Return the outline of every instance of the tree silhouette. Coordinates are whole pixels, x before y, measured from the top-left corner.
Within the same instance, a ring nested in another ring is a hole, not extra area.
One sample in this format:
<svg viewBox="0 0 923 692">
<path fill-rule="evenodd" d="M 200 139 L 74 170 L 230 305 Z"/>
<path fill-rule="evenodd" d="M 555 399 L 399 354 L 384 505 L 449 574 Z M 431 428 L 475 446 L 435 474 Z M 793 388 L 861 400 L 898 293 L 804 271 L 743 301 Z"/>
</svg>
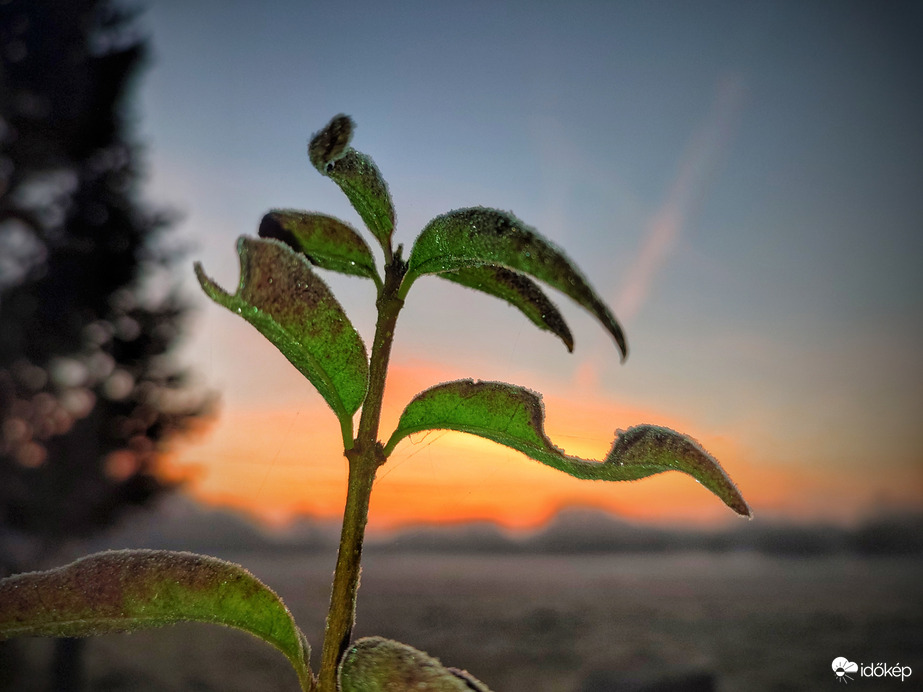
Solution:
<svg viewBox="0 0 923 692">
<path fill-rule="evenodd" d="M 133 507 L 145 506 L 173 486 L 155 473 L 166 444 L 207 412 L 208 396 L 192 387 L 167 353 L 178 337 L 185 307 L 172 288 L 167 269 L 174 258 L 160 236 L 172 219 L 139 201 L 139 148 L 130 137 L 127 106 L 131 83 L 143 61 L 146 46 L 133 25 L 133 16 L 109 0 L 10 0 L 0 4 L 0 574 L 38 566 L 68 542 L 104 529 Z"/>
</svg>

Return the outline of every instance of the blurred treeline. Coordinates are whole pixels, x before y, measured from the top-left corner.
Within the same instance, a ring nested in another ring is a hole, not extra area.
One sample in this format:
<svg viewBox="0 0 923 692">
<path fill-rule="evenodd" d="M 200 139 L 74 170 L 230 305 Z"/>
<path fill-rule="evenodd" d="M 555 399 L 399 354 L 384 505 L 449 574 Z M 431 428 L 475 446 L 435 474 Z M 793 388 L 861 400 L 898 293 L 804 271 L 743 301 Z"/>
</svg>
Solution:
<svg viewBox="0 0 923 692">
<path fill-rule="evenodd" d="M 715 553 L 750 552 L 779 557 L 803 558 L 842 555 L 862 557 L 923 556 L 923 514 L 900 513 L 870 517 L 849 525 L 765 518 L 758 522 L 735 521 L 716 527 L 663 526 L 626 521 L 599 510 L 572 508 L 563 510 L 542 527 L 531 531 L 506 530 L 490 522 L 408 527 L 389 533 L 372 532 L 366 544 L 367 553 L 436 553 L 454 555 L 544 555 L 643 554 L 699 551 Z M 338 544 L 339 524 L 335 521 L 304 517 L 283 528 L 267 529 L 243 515 L 224 508 L 204 507 L 179 494 L 160 506 L 157 521 L 131 521 L 93 541 L 98 549 L 144 547 L 202 552 L 232 559 L 244 553 L 308 554 L 333 555 Z"/>
<path fill-rule="evenodd" d="M 205 411 L 206 396 L 187 385 L 187 376 L 168 355 L 179 334 L 184 310 L 168 272 L 176 253 L 161 237 L 172 217 L 141 202 L 141 148 L 132 140 L 130 96 L 146 51 L 130 15 L 107 0 L 14 0 L 0 4 L 0 519 L 5 567 L 23 568 L 39 563 L 71 537 L 88 535 L 108 525 L 129 508 L 147 504 L 169 486 L 155 474 L 157 459 L 165 444 Z"/>
<path fill-rule="evenodd" d="M 170 440 L 193 425 L 208 409 L 210 395 L 189 385 L 188 374 L 174 363 L 169 354 L 180 333 L 185 307 L 176 293 L 171 271 L 178 252 L 162 235 L 172 222 L 171 214 L 148 206 L 141 200 L 142 153 L 132 134 L 131 90 L 146 56 L 146 46 L 129 11 L 109 0 L 7 0 L 0 3 L 0 575 L 44 566 L 58 559 L 63 548 L 110 525 L 133 508 L 148 505 L 174 485 L 157 475 L 158 461 Z"/>
</svg>

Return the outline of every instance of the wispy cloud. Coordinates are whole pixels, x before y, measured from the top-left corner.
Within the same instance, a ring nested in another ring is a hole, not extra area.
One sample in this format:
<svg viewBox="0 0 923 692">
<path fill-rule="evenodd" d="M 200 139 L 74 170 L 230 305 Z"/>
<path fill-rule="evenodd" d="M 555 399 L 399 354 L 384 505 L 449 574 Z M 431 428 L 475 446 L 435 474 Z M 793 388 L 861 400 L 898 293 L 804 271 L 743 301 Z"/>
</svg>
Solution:
<svg viewBox="0 0 923 692">
<path fill-rule="evenodd" d="M 706 192 L 708 183 L 713 175 L 721 153 L 731 140 L 736 119 L 742 105 L 743 87 L 741 79 L 735 76 L 726 76 L 717 85 L 715 96 L 708 114 L 692 135 L 679 160 L 674 178 L 660 207 L 652 214 L 643 237 L 637 259 L 631 265 L 614 302 L 616 313 L 625 321 L 631 321 L 641 309 L 658 275 L 676 246 L 684 228 L 694 215 Z"/>
</svg>

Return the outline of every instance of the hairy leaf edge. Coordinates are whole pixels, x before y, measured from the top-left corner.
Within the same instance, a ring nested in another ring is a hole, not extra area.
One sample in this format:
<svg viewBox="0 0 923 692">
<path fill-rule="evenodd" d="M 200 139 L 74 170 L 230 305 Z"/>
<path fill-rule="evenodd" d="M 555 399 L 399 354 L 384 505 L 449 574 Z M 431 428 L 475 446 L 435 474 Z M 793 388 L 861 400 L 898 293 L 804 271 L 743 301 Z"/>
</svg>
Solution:
<svg viewBox="0 0 923 692">
<path fill-rule="evenodd" d="M 227 619 L 223 620 L 218 616 L 176 617 L 145 617 L 141 616 L 125 617 L 72 618 L 39 624 L 0 628 L 0 642 L 19 636 L 54 636 L 55 627 L 65 628 L 86 623 L 87 627 L 85 633 L 78 633 L 68 629 L 64 629 L 69 637 L 77 636 L 82 637 L 131 632 L 137 630 L 158 628 L 188 622 L 195 622 L 218 625 L 242 631 L 271 645 L 283 654 L 295 670 L 302 688 L 305 692 L 310 689 L 312 678 L 310 659 L 311 648 L 304 634 L 295 622 L 290 610 L 276 592 L 241 565 L 210 556 L 184 551 L 133 549 L 129 550 L 110 550 L 84 556 L 70 563 L 51 569 L 15 574 L 0 580 L 0 593 L 7 588 L 17 589 L 32 578 L 40 577 L 49 578 L 58 574 L 63 576 L 88 563 L 120 558 L 139 559 L 157 557 L 182 561 L 193 559 L 217 565 L 236 573 L 258 586 L 263 593 L 271 597 L 288 619 L 298 648 L 292 652 L 286 641 L 272 631 L 260 633 Z M 94 628 L 101 627 L 106 631 L 94 632 Z"/>
<path fill-rule="evenodd" d="M 535 408 L 530 412 L 534 431 L 544 446 L 528 443 L 497 430 L 474 425 L 446 424 L 430 424 L 402 427 L 400 422 L 384 447 L 385 456 L 389 456 L 398 443 L 409 435 L 429 430 L 450 430 L 479 436 L 506 446 L 546 465 L 580 479 L 616 482 L 636 480 L 672 470 L 688 475 L 724 502 L 728 507 L 741 516 L 752 518 L 752 511 L 733 481 L 718 461 L 690 436 L 662 426 L 641 424 L 619 432 L 604 460 L 589 460 L 568 455 L 550 440 L 544 430 L 545 411 L 541 395 L 526 388 L 501 382 L 487 382 L 468 379 L 438 384 L 419 393 L 408 405 L 405 410 L 424 395 L 454 384 L 506 388 L 531 398 Z M 620 444 L 649 431 L 663 433 L 692 446 L 717 473 L 718 482 L 708 483 L 681 467 L 661 464 L 634 463 L 627 465 L 615 455 L 620 451 Z"/>
</svg>

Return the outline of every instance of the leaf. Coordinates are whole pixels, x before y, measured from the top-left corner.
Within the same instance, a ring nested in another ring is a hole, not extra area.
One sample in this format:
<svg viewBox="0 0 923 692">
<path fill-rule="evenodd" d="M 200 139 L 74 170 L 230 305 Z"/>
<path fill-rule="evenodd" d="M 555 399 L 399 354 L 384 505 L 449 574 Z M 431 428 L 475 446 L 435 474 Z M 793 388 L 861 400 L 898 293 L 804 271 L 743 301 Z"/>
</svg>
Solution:
<svg viewBox="0 0 923 692">
<path fill-rule="evenodd" d="M 380 637 L 370 637 L 357 640 L 347 651 L 340 663 L 339 676 L 339 692 L 395 692 L 399 690 L 413 690 L 421 692 L 491 692 L 485 685 L 465 671 L 445 667 L 436 659 L 410 646 Z"/>
<path fill-rule="evenodd" d="M 541 329 L 551 331 L 561 339 L 569 351 L 573 351 L 573 337 L 562 315 L 537 284 L 524 275 L 499 266 L 481 265 L 441 273 L 439 276 L 473 289 L 481 291 L 505 300 L 520 310 L 535 324 Z"/>
<path fill-rule="evenodd" d="M 346 274 L 367 277 L 380 282 L 373 255 L 367 244 L 353 228 L 336 218 L 320 214 L 291 210 L 274 210 L 263 217 L 259 230 L 259 237 L 278 239 L 296 251 L 302 253 L 313 265 Z"/>
<path fill-rule="evenodd" d="M 199 262 L 195 266 L 196 275 L 203 289 L 214 301 L 236 313 L 252 324 L 278 348 L 295 367 L 310 380 L 340 419 L 345 432 L 352 424 L 351 418 L 364 400 L 367 386 L 368 363 L 364 344 L 326 284 L 312 271 L 307 259 L 279 241 L 242 237 L 238 240 L 241 274 L 238 291 L 232 296 L 207 277 Z"/>
<path fill-rule="evenodd" d="M 310 648 L 286 606 L 274 592 L 241 566 L 206 556 L 183 552 L 140 550 L 99 552 L 54 570 L 16 575 L 0 581 L 0 640 L 18 636 L 57 636 L 78 637 L 151 628 L 187 621 L 214 623 L 243 630 L 273 645 L 287 657 L 295 669 L 304 690 L 309 689 L 311 676 L 309 668 Z"/>
<path fill-rule="evenodd" d="M 497 265 L 533 276 L 566 294 L 594 315 L 614 339 L 624 359 L 627 355 L 627 345 L 620 326 L 611 312 L 568 257 L 560 250 L 510 213 L 482 207 L 455 210 L 435 218 L 425 227 L 416 240 L 408 260 L 408 270 L 399 296 L 404 298 L 411 284 L 421 275 L 434 274 L 483 265 Z"/>
<path fill-rule="evenodd" d="M 390 253 L 390 240 L 395 222 L 395 213 L 388 188 L 379 170 L 370 157 L 349 146 L 355 124 L 349 116 L 339 114 L 332 119 L 325 128 L 313 135 L 308 148 L 309 159 L 314 167 L 322 174 L 332 179 L 344 192 L 359 215 L 386 252 Z"/>
<path fill-rule="evenodd" d="M 406 435 L 426 430 L 453 430 L 477 435 L 515 449 L 540 462 L 581 479 L 617 481 L 635 480 L 666 471 L 675 470 L 690 474 L 739 514 L 750 517 L 749 507 L 719 463 L 691 438 L 664 427 L 641 425 L 619 433 L 610 452 L 602 462 L 581 459 L 567 455 L 550 441 L 544 431 L 544 409 L 540 396 L 530 390 L 501 382 L 477 382 L 469 379 L 440 384 L 418 394 L 405 409 L 393 434 L 384 449 L 387 456 Z"/>
</svg>

